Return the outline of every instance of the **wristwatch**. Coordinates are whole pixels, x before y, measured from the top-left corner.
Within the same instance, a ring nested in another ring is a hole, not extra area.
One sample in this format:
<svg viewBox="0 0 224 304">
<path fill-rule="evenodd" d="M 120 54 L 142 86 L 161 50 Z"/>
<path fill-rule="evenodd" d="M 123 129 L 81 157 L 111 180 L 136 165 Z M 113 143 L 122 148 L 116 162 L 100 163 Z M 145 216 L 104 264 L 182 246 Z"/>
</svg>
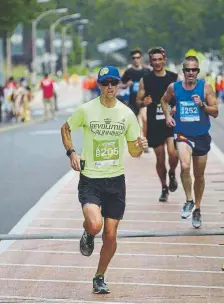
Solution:
<svg viewBox="0 0 224 304">
<path fill-rule="evenodd" d="M 66 154 L 69 158 L 74 151 L 75 153 L 75 150 L 74 149 L 70 149 L 66 151 Z"/>
<path fill-rule="evenodd" d="M 202 106 L 201 104 L 200 108 L 203 109 L 207 106 L 206 102 L 202 102 Z"/>
</svg>

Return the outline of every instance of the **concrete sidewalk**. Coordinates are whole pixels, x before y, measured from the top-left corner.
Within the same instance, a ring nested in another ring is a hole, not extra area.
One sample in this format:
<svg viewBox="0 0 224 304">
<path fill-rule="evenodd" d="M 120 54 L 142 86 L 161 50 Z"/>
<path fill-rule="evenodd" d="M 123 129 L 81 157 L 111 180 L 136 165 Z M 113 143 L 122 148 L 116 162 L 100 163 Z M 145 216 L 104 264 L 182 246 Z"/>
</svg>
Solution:
<svg viewBox="0 0 224 304">
<path fill-rule="evenodd" d="M 0 301 L 19 301 L 26 301 L 46 303 L 183 303 L 224 303 L 224 274 L 221 269 L 224 262 L 224 236 L 203 236 L 186 237 L 175 237 L 119 239 L 117 252 L 106 275 L 106 279 L 111 289 L 111 294 L 98 296 L 91 293 L 92 279 L 96 269 L 102 240 L 97 239 L 94 253 L 90 258 L 84 257 L 79 253 L 79 239 L 69 240 L 37 240 L 9 242 L 2 242 L 0 248 Z M 127 187 L 127 204 L 125 216 L 119 227 L 119 233 L 129 233 L 135 231 L 143 232 L 147 230 L 164 231 L 192 231 L 191 219 L 181 220 L 180 214 L 185 198 L 181 185 L 177 192 L 170 195 L 168 203 L 158 203 L 161 187 L 155 169 L 155 160 L 154 153 L 149 153 L 136 160 L 126 155 L 125 160 Z M 78 174 L 71 171 L 54 186 L 21 221 L 11 233 L 77 233 L 81 235 L 83 231 L 82 225 L 83 217 L 77 195 Z M 209 157 L 206 173 L 206 188 L 202 205 L 202 216 L 203 224 L 201 230 L 220 228 L 224 226 L 224 165 L 219 158 L 223 156 L 214 148 Z"/>
</svg>

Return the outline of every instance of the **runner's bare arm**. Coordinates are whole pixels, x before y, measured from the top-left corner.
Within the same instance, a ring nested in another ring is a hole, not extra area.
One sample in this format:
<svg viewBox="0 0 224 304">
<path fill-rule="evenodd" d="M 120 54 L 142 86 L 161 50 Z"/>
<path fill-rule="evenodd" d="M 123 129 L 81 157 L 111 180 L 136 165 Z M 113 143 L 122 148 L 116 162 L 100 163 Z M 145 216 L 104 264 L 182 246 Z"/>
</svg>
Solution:
<svg viewBox="0 0 224 304">
<path fill-rule="evenodd" d="M 66 122 L 61 128 L 61 134 L 63 143 L 66 150 L 72 150 L 73 148 L 72 141 L 70 133 L 71 133 L 70 128 L 68 123 Z M 70 164 L 72 168 L 76 171 L 81 171 L 80 158 L 76 153 L 74 150 L 69 157 L 70 159 Z"/>
<path fill-rule="evenodd" d="M 133 157 L 140 157 L 143 152 L 143 150 L 139 145 L 137 140 L 135 141 L 129 141 L 127 142 L 128 146 L 128 150 L 129 154 Z"/>
<path fill-rule="evenodd" d="M 170 116 L 169 108 L 168 105 L 170 101 L 174 96 L 174 94 L 173 83 L 171 83 L 168 87 L 165 93 L 164 94 L 161 99 L 161 104 L 163 112 L 166 118 L 169 116 Z"/>
<path fill-rule="evenodd" d="M 67 122 L 61 127 L 61 131 L 62 141 L 65 148 L 67 150 L 73 149 L 72 141 L 70 132 L 71 134 L 70 128 L 68 123 Z"/>
<path fill-rule="evenodd" d="M 132 82 L 130 81 L 129 81 L 126 83 L 121 82 L 119 85 L 120 88 L 123 89 L 127 89 L 125 88 L 130 87 Z"/>
<path fill-rule="evenodd" d="M 143 77 L 140 81 L 139 86 L 139 90 L 137 96 L 136 101 L 139 106 L 144 105 L 145 90 L 144 86 Z"/>
<path fill-rule="evenodd" d="M 218 111 L 217 100 L 214 92 L 211 85 L 209 83 L 205 83 L 205 98 L 207 105 L 204 109 L 205 112 L 215 118 L 218 116 Z"/>
</svg>

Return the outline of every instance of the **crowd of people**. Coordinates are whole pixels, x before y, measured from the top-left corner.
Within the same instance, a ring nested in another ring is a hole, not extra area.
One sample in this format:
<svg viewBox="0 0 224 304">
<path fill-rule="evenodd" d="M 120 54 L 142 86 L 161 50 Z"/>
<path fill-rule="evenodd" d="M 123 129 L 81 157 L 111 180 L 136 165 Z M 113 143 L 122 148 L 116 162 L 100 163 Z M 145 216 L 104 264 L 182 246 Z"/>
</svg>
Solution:
<svg viewBox="0 0 224 304">
<path fill-rule="evenodd" d="M 31 117 L 31 113 L 30 106 L 33 99 L 35 93 L 40 89 L 42 93 L 42 96 L 40 106 L 42 105 L 44 110 L 44 120 L 55 119 L 55 113 L 58 109 L 57 101 L 57 97 L 56 82 L 46 73 L 37 88 L 32 89 L 27 80 L 23 77 L 16 81 L 13 77 L 9 77 L 6 81 L 4 85 L 0 87 L 0 122 L 8 123 L 13 122 L 26 122 L 30 121 Z"/>
<path fill-rule="evenodd" d="M 30 121 L 30 115 L 29 104 L 32 98 L 32 91 L 25 78 L 20 78 L 19 81 L 15 81 L 14 77 L 10 77 L 5 83 L 5 85 L 0 88 L 0 122 L 11 122 L 12 120 L 24 122 Z"/>
<path fill-rule="evenodd" d="M 204 174 L 211 141 L 209 130 L 211 125 L 210 116 L 216 118 L 218 114 L 217 93 L 209 82 L 198 78 L 200 71 L 199 62 L 196 56 L 186 56 L 182 66 L 182 77 L 165 69 L 167 57 L 165 49 L 161 47 L 156 47 L 148 50 L 150 68 L 143 66 L 141 49 L 134 50 L 130 53 L 132 62 L 131 66 L 121 75 L 115 66 L 105 66 L 99 70 L 96 82 L 100 90 L 99 96 L 77 107 L 61 128 L 62 140 L 72 168 L 80 173 L 78 188 L 78 196 L 82 207 L 84 218 L 84 232 L 80 241 L 80 251 L 82 255 L 89 256 L 93 253 L 95 236 L 103 229 L 103 241 L 98 266 L 93 281 L 93 294 L 106 294 L 110 292 L 109 288 L 104 279 L 104 275 L 117 247 L 117 230 L 125 211 L 126 191 L 123 159 L 126 141 L 129 154 L 133 157 L 139 157 L 151 147 L 154 151 L 156 156 L 156 162 L 155 166 L 162 189 L 159 199 L 160 202 L 167 202 L 170 192 L 175 192 L 179 186 L 176 177 L 176 168 L 180 163 L 181 181 L 185 194 L 182 203 L 183 207 L 180 215 L 182 219 L 186 219 L 192 214 L 192 227 L 199 228 L 202 224 L 201 203 L 205 186 Z M 79 128 L 83 128 L 84 134 L 83 150 L 80 157 L 76 152 L 72 141 L 71 132 Z M 165 158 L 167 153 L 169 161 L 169 170 L 167 170 Z M 193 164 L 193 181 L 194 197 L 192 191 L 192 183 L 191 168 Z"/>
</svg>

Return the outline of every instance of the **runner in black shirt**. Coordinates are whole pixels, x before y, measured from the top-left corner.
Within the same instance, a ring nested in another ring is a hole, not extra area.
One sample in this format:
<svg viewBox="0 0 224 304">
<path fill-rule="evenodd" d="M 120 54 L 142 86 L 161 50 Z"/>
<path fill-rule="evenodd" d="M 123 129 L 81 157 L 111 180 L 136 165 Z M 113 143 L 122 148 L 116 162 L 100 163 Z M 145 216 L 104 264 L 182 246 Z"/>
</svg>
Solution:
<svg viewBox="0 0 224 304">
<path fill-rule="evenodd" d="M 169 193 L 169 190 L 174 193 L 178 186 L 175 176 L 175 170 L 178 164 L 178 160 L 174 145 L 173 129 L 166 126 L 165 117 L 162 110 L 160 101 L 169 84 L 177 81 L 178 75 L 164 69 L 166 57 L 165 50 L 159 47 L 158 48 L 149 49 L 149 60 L 154 70 L 147 75 L 144 75 L 140 82 L 140 87 L 137 99 L 138 105 L 147 105 L 147 133 L 148 145 L 154 149 L 157 158 L 156 169 L 162 185 L 162 193 L 159 200 L 163 202 L 167 201 Z M 167 150 L 169 157 L 169 163 L 170 167 L 169 174 L 169 188 L 167 185 L 167 171 L 165 163 L 165 143 L 167 146 Z M 175 108 L 175 99 L 170 104 L 171 108 Z"/>
<path fill-rule="evenodd" d="M 123 87 L 130 87 L 129 103 L 128 105 L 133 111 L 138 118 L 138 119 L 141 125 L 142 123 L 143 132 L 143 136 L 147 137 L 146 136 L 146 125 L 147 127 L 146 111 L 141 109 L 141 108 L 136 102 L 137 95 L 139 88 L 139 84 L 140 80 L 143 76 L 148 74 L 151 71 L 147 68 L 144 68 L 142 62 L 142 52 L 140 49 L 136 49 L 132 51 L 131 50 L 130 54 L 132 58 L 132 66 L 125 71 L 122 77 Z"/>
</svg>

